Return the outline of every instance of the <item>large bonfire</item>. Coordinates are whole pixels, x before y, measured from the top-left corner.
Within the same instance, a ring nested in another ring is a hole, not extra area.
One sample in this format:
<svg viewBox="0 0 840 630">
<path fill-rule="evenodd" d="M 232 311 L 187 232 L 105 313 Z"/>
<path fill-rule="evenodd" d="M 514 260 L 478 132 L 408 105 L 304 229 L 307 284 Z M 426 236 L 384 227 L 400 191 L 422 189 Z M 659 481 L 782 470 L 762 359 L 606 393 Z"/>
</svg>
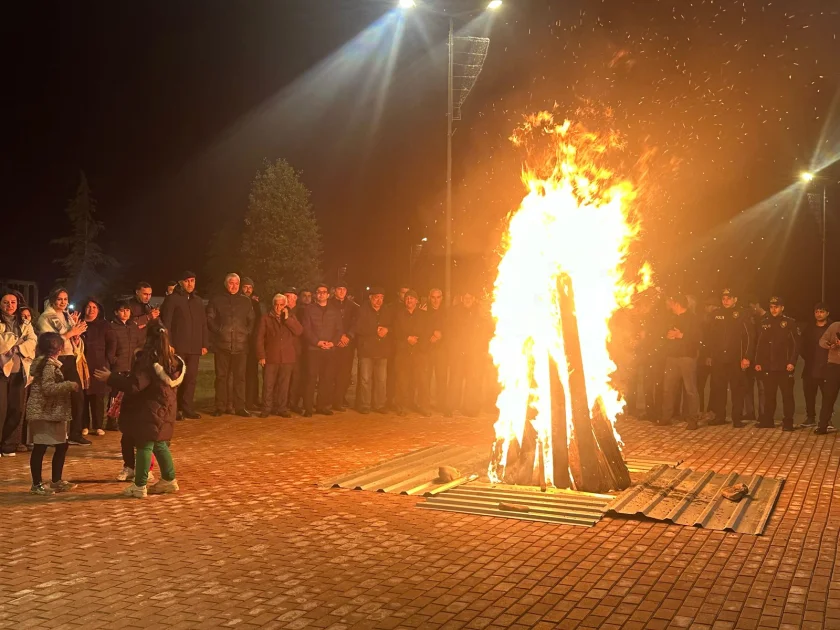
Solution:
<svg viewBox="0 0 840 630">
<path fill-rule="evenodd" d="M 512 138 L 514 144 L 528 144 L 538 138 L 551 143 L 549 156 L 542 155 L 537 166 L 526 164 L 522 177 L 528 191 L 518 211 L 511 215 L 503 244 L 504 251 L 495 285 L 492 311 L 497 327 L 489 348 L 497 367 L 501 391 L 497 403 L 499 418 L 495 425 L 496 441 L 488 473 L 491 481 L 598 491 L 629 485 L 629 476 L 620 454 L 621 441 L 613 425 L 621 408 L 620 396 L 609 384 L 615 366 L 607 350 L 610 317 L 650 281 L 647 265 L 627 270 L 629 249 L 640 230 L 630 210 L 636 194 L 633 184 L 618 178 L 608 166 L 611 155 L 623 148 L 617 133 L 595 133 L 567 120 L 560 125 L 546 111 L 528 118 Z"/>
</svg>

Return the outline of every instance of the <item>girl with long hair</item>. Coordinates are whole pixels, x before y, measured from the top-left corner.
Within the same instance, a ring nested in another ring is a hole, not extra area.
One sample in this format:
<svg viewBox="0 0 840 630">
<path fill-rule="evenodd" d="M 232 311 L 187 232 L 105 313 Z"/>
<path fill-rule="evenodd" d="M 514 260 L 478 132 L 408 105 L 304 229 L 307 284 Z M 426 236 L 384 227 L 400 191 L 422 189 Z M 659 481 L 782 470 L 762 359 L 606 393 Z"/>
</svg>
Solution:
<svg viewBox="0 0 840 630">
<path fill-rule="evenodd" d="M 132 441 L 136 450 L 134 483 L 123 491 L 124 496 L 143 498 L 150 494 L 166 494 L 176 492 L 179 488 L 175 476 L 174 464 L 168 445 L 173 435 L 177 412 L 177 389 L 184 379 L 186 369 L 185 362 L 175 354 L 170 344 L 168 331 L 158 318 L 148 323 L 146 342 L 129 375 L 112 373 L 107 369 L 97 369 L 93 376 L 98 380 L 109 385 L 116 390 L 124 392 L 119 419 L 120 430 Z M 161 479 L 151 487 L 147 488 L 149 469 L 153 452 L 159 466 Z"/>
</svg>

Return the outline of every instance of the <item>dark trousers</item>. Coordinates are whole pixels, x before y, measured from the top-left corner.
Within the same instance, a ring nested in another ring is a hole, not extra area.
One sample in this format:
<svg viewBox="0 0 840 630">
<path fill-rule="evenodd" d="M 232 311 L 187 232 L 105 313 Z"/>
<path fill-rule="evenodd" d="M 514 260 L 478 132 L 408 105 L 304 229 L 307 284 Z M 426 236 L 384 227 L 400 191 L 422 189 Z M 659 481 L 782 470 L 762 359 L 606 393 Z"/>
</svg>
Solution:
<svg viewBox="0 0 840 630">
<path fill-rule="evenodd" d="M 122 457 L 123 457 L 124 467 L 129 468 L 133 470 L 135 467 L 135 460 L 134 441 L 122 433 L 120 445 Z"/>
<path fill-rule="evenodd" d="M 741 368 L 740 362 L 716 362 L 712 364 L 711 375 L 710 409 L 715 415 L 715 420 L 722 422 L 726 420 L 727 398 L 727 390 L 731 391 L 732 401 L 732 422 L 739 422 L 742 418 L 744 382 L 744 372 Z"/>
<path fill-rule="evenodd" d="M 435 408 L 440 411 L 448 411 L 449 407 L 448 390 L 448 354 L 441 348 L 430 352 L 428 356 L 428 372 L 430 389 L 434 384 L 435 400 Z"/>
<path fill-rule="evenodd" d="M 21 442 L 21 426 L 24 413 L 25 389 L 24 374 L 22 369 L 7 376 L 0 371 L 0 450 L 5 453 L 15 452 L 17 447 Z"/>
<path fill-rule="evenodd" d="M 394 351 L 390 352 L 387 362 L 386 395 L 386 401 L 388 406 L 393 407 L 395 406 L 397 388 L 396 367 L 396 356 Z"/>
<path fill-rule="evenodd" d="M 397 351 L 395 358 L 395 370 L 397 383 L 395 403 L 399 410 L 416 407 L 425 413 L 429 407 L 429 398 L 426 356 L 420 352 Z"/>
<path fill-rule="evenodd" d="M 315 401 L 316 384 L 318 393 L 317 410 L 328 410 L 332 402 L 335 377 L 335 355 L 333 350 L 325 350 L 317 348 L 307 350 L 307 376 L 304 397 L 304 411 L 312 412 Z"/>
<path fill-rule="evenodd" d="M 259 385 L 259 365 L 258 360 L 254 351 L 249 351 L 246 362 L 245 375 L 245 398 L 248 408 L 257 408 L 260 406 Z"/>
<path fill-rule="evenodd" d="M 699 399 L 699 408 L 701 412 L 710 411 L 712 406 L 711 403 L 711 395 L 707 401 L 706 399 L 705 392 L 707 384 L 711 375 L 711 367 L 706 365 L 705 360 L 701 359 L 698 361 L 697 374 L 697 387 Z"/>
<path fill-rule="evenodd" d="M 371 404 L 376 411 L 385 408 L 386 400 L 387 358 L 360 358 L 358 368 L 358 394 L 356 405 L 358 410 L 364 412 L 371 411 Z"/>
<path fill-rule="evenodd" d="M 831 421 L 835 404 L 840 393 L 840 364 L 829 363 L 825 369 L 825 381 L 818 425 L 818 428 L 827 429 Z"/>
<path fill-rule="evenodd" d="M 87 428 L 91 431 L 95 431 L 103 428 L 104 424 L 105 408 L 105 402 L 108 397 L 108 394 L 99 394 L 84 392 L 83 415 L 83 428 Z"/>
<path fill-rule="evenodd" d="M 805 401 L 807 418 L 812 420 L 816 418 L 816 402 L 817 392 L 819 391 L 821 395 L 822 405 L 825 405 L 827 383 L 825 378 L 812 376 L 803 373 L 802 385 Z"/>
<path fill-rule="evenodd" d="M 184 354 L 180 357 L 184 360 L 186 367 L 186 371 L 183 382 L 178 388 L 177 396 L 178 400 L 178 408 L 182 413 L 194 414 L 194 398 L 199 368 L 200 354 Z"/>
<path fill-rule="evenodd" d="M 481 384 L 479 379 L 480 363 L 477 357 L 467 353 L 451 355 L 450 368 L 450 380 L 448 389 L 449 397 L 449 410 L 459 410 L 468 415 L 475 415 L 479 412 L 480 398 L 480 390 Z"/>
<path fill-rule="evenodd" d="M 288 364 L 266 364 L 264 368 L 263 379 L 263 413 L 269 413 L 273 412 L 280 413 L 288 413 L 289 389 L 292 375 L 295 365 L 290 363 Z"/>
<path fill-rule="evenodd" d="M 343 407 L 347 405 L 346 400 L 347 392 L 351 381 L 351 377 L 355 352 L 355 346 L 349 346 L 342 348 L 335 347 L 335 388 L 333 394 L 332 407 Z"/>
<path fill-rule="evenodd" d="M 297 357 L 297 361 L 292 366 L 291 376 L 288 399 L 288 408 L 300 412 L 305 391 L 306 377 L 306 356 L 305 352 Z"/>
<path fill-rule="evenodd" d="M 49 445 L 41 444 L 35 444 L 30 457 L 30 469 L 34 485 L 42 483 L 42 472 L 43 458 Z M 61 480 L 67 451 L 69 446 L 67 443 L 56 444 L 51 464 L 52 482 L 56 483 Z"/>
<path fill-rule="evenodd" d="M 234 354 L 217 350 L 214 355 L 215 361 L 215 403 L 217 411 L 229 411 L 246 409 L 245 393 L 245 377 L 247 353 Z"/>
<path fill-rule="evenodd" d="M 662 422 L 670 422 L 678 406 L 675 402 L 685 387 L 685 403 L 684 416 L 689 419 L 696 419 L 699 415 L 699 397 L 696 388 L 696 359 L 692 357 L 668 357 L 665 362 L 665 370 L 663 384 L 663 391 Z"/>
<path fill-rule="evenodd" d="M 777 402 L 777 391 L 781 390 L 783 406 L 783 427 L 792 428 L 795 410 L 794 389 L 794 373 L 785 371 L 764 372 L 760 377 L 764 384 L 765 398 L 765 411 L 760 420 L 760 424 L 764 426 L 773 426 Z"/>
<path fill-rule="evenodd" d="M 747 418 L 755 418 L 759 419 L 764 416 L 765 408 L 765 379 L 759 378 L 752 366 L 745 373 L 745 390 L 743 410 L 743 416 Z M 756 410 L 755 399 L 755 391 L 757 387 L 758 393 L 758 407 Z"/>
<path fill-rule="evenodd" d="M 81 381 L 77 369 L 75 356 L 71 355 L 63 355 L 59 357 L 62 366 L 61 370 L 65 380 L 74 382 L 79 385 L 79 389 L 71 393 L 71 420 L 69 430 L 69 437 L 71 440 L 82 436 L 84 409 L 84 393 L 81 388 Z"/>
</svg>

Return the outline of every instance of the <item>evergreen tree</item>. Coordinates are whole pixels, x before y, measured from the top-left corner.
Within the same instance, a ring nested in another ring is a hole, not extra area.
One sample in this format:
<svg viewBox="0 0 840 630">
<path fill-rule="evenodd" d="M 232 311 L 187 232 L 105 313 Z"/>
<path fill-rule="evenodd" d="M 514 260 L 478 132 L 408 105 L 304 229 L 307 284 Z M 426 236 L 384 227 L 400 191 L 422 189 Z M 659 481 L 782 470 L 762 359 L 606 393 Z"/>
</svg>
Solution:
<svg viewBox="0 0 840 630">
<path fill-rule="evenodd" d="M 320 230 L 310 203 L 310 192 L 300 179 L 300 174 L 285 160 L 279 159 L 272 163 L 266 160 L 252 184 L 242 240 L 241 260 L 243 272 L 254 279 L 263 296 L 268 296 L 283 289 L 287 284 L 301 285 L 315 281 L 320 277 L 320 267 L 322 250 Z"/>
<path fill-rule="evenodd" d="M 61 264 L 67 275 L 59 281 L 66 285 L 73 296 L 93 295 L 103 287 L 104 279 L 99 270 L 104 267 L 113 267 L 118 265 L 117 261 L 104 253 L 96 240 L 104 228 L 103 224 L 95 219 L 96 203 L 92 196 L 85 174 L 81 172 L 80 181 L 75 198 L 70 201 L 65 211 L 70 221 L 71 231 L 68 236 L 52 240 L 53 244 L 69 248 L 67 255 L 54 261 Z"/>
<path fill-rule="evenodd" d="M 226 274 L 242 268 L 241 263 L 242 240 L 243 224 L 240 217 L 240 220 L 228 221 L 212 234 L 208 244 L 204 268 L 205 276 L 202 281 L 202 285 L 206 287 L 213 287 L 220 291 Z"/>
</svg>

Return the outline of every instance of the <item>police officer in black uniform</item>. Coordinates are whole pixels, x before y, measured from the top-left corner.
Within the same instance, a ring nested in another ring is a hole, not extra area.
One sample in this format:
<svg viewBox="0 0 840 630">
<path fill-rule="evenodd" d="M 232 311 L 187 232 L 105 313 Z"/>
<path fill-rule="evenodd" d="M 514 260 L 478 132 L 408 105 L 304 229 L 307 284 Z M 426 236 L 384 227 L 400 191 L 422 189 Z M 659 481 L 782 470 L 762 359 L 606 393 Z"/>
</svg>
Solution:
<svg viewBox="0 0 840 630">
<path fill-rule="evenodd" d="M 752 334 L 748 316 L 737 304 L 738 299 L 734 292 L 728 288 L 723 290 L 721 297 L 722 308 L 714 312 L 709 323 L 708 336 L 704 343 L 704 352 L 711 368 L 710 408 L 714 415 L 709 425 L 722 425 L 726 423 L 727 388 L 731 391 L 732 401 L 732 424 L 734 428 L 741 428 L 745 379 L 744 371 L 749 369 L 754 346 L 754 338 Z"/>
<path fill-rule="evenodd" d="M 783 414 L 782 431 L 794 431 L 793 419 L 795 410 L 794 391 L 794 373 L 798 352 L 798 341 L 795 320 L 783 315 L 784 303 L 780 297 L 771 297 L 769 304 L 770 314 L 764 317 L 760 325 L 760 330 L 756 344 L 755 370 L 763 380 L 765 388 L 765 412 L 758 424 L 758 428 L 773 428 L 777 394 L 777 390 L 781 389 L 783 405 Z"/>
</svg>

